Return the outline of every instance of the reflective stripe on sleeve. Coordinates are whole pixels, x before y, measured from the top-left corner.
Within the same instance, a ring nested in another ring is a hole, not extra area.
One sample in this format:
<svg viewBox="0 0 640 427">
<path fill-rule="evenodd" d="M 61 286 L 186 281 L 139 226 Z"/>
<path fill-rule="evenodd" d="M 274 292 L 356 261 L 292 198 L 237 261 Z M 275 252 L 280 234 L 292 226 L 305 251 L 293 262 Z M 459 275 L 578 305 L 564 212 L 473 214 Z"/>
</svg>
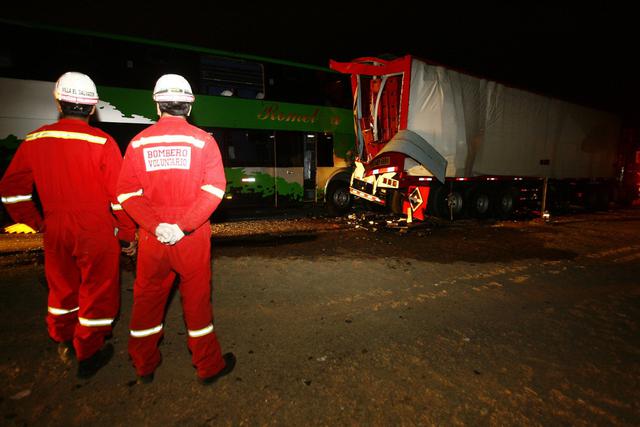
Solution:
<svg viewBox="0 0 640 427">
<path fill-rule="evenodd" d="M 158 136 L 142 137 L 137 140 L 132 141 L 131 144 L 133 148 L 138 148 L 143 145 L 158 143 L 187 143 L 192 145 L 198 148 L 204 148 L 205 142 L 192 136 L 182 135 L 156 135 Z"/>
<path fill-rule="evenodd" d="M 25 141 L 29 141 L 42 138 L 74 139 L 81 140 L 102 145 L 106 143 L 107 138 L 89 134 L 76 132 L 50 130 L 29 134 L 25 137 Z"/>
<path fill-rule="evenodd" d="M 54 315 L 62 315 L 71 313 L 79 310 L 79 306 L 69 310 L 57 308 L 49 306 L 48 308 L 48 312 Z"/>
<path fill-rule="evenodd" d="M 111 209 L 114 211 L 123 210 L 122 206 L 119 204 L 117 204 L 111 203 Z"/>
<path fill-rule="evenodd" d="M 27 194 L 29 195 L 20 195 L 4 197 L 1 198 L 1 201 L 6 204 L 10 204 L 33 200 L 32 199 L 32 194 Z"/>
<path fill-rule="evenodd" d="M 103 326 L 107 326 L 111 325 L 114 320 L 113 318 L 93 319 L 89 319 L 81 317 L 79 317 L 78 320 L 81 325 L 89 327 Z"/>
<path fill-rule="evenodd" d="M 209 324 L 208 326 L 202 329 L 196 330 L 188 330 L 188 335 L 193 338 L 195 338 L 203 336 L 212 332 L 213 332 L 214 328 L 213 324 Z"/>
<path fill-rule="evenodd" d="M 137 196 L 142 196 L 144 190 L 140 189 L 138 191 L 130 193 L 124 193 L 117 196 L 117 199 L 120 204 L 124 203 L 127 200 L 132 197 Z"/>
<path fill-rule="evenodd" d="M 217 197 L 221 199 L 224 197 L 225 191 L 218 188 L 212 185 L 208 184 L 206 185 L 201 186 L 201 189 L 207 192 L 212 194 Z"/>
<path fill-rule="evenodd" d="M 130 330 L 130 335 L 137 338 L 146 337 L 160 332 L 163 328 L 163 324 L 161 324 L 157 326 L 149 329 L 139 330 Z"/>
</svg>

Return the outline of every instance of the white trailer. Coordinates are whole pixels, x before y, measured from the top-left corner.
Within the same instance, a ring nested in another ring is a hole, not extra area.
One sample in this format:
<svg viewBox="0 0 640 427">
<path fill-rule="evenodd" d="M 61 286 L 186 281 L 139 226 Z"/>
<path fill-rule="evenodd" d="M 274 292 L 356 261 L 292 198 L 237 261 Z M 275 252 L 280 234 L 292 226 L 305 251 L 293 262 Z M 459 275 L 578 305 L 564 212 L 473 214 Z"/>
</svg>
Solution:
<svg viewBox="0 0 640 427">
<path fill-rule="evenodd" d="M 350 190 L 354 195 L 420 219 L 426 214 L 455 217 L 465 215 L 477 217 L 495 216 L 506 217 L 522 206 L 541 207 L 543 183 L 548 183 L 550 207 L 558 208 L 577 203 L 593 208 L 606 208 L 616 195 L 618 150 L 621 133 L 621 121 L 616 115 L 469 75 L 408 56 L 391 60 L 363 58 L 347 63 L 331 62 L 331 68 L 351 75 L 354 98 L 354 119 L 356 130 L 357 159 Z"/>
</svg>

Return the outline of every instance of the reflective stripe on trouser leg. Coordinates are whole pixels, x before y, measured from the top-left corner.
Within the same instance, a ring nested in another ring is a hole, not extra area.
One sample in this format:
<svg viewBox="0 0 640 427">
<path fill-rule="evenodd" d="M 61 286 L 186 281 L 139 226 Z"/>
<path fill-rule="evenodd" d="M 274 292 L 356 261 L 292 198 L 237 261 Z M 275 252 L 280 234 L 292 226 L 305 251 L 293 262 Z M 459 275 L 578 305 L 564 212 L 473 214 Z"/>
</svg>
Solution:
<svg viewBox="0 0 640 427">
<path fill-rule="evenodd" d="M 78 360 L 83 360 L 91 356 L 102 347 L 106 336 L 112 332 L 111 324 L 119 309 L 119 265 L 120 247 L 113 233 L 112 218 L 110 213 L 65 211 L 54 211 L 47 215 L 44 238 L 45 258 L 45 270 L 49 287 L 48 306 L 55 308 L 79 307 L 74 319 L 72 336 Z M 54 314 L 49 313 L 48 320 L 50 335 L 56 330 L 62 340 L 66 341 L 70 332 L 67 324 L 64 330 L 59 329 Z M 78 322 L 79 318 L 85 319 L 82 323 Z"/>
<path fill-rule="evenodd" d="M 171 253 L 171 263 L 181 276 L 180 290 L 185 321 L 189 332 L 188 345 L 192 353 L 192 363 L 197 369 L 198 376 L 203 377 L 211 376 L 224 367 L 220 345 L 213 327 L 213 315 L 211 303 L 211 275 L 210 248 L 210 227 L 206 223 L 181 242 Z"/>
<path fill-rule="evenodd" d="M 153 373 L 161 361 L 161 354 L 158 348 L 159 341 L 164 336 L 163 323 L 146 329 L 131 329 L 128 344 L 129 353 L 133 361 L 134 366 L 136 370 L 136 374 L 141 376 Z"/>
<path fill-rule="evenodd" d="M 90 357 L 98 351 L 103 345 L 107 336 L 111 334 L 114 320 L 119 308 L 120 301 L 119 266 L 120 247 L 117 238 L 114 237 L 112 228 L 108 228 L 101 233 L 95 236 L 93 242 L 87 242 L 88 236 L 78 236 L 78 253 L 77 257 L 83 279 L 79 291 L 79 305 L 78 324 L 75 331 L 74 340 L 78 360 L 83 360 Z"/>
<path fill-rule="evenodd" d="M 214 332 L 214 328 L 213 324 L 210 324 L 204 328 L 197 330 L 188 330 L 188 336 L 194 338 L 198 338 L 210 333 Z"/>
<path fill-rule="evenodd" d="M 134 285 L 134 305 L 130 325 L 130 333 L 128 347 L 137 375 L 146 375 L 155 371 L 161 361 L 161 355 L 158 345 L 164 334 L 162 320 L 168 295 L 175 278 L 175 274 L 169 274 L 164 281 L 156 287 L 156 292 L 146 293 L 140 290 L 138 285 Z M 135 287 L 138 287 L 137 293 Z"/>
<path fill-rule="evenodd" d="M 161 360 L 161 354 L 158 348 L 158 344 L 163 335 L 163 321 L 165 306 L 175 278 L 175 273 L 172 272 L 167 253 L 168 247 L 158 242 L 155 236 L 141 228 L 140 232 L 137 273 L 134 285 L 134 303 L 129 327 L 130 333 L 128 344 L 128 350 L 134 365 L 137 375 L 146 375 L 155 371 Z"/>
<path fill-rule="evenodd" d="M 115 320 L 114 318 L 92 319 L 84 318 L 79 316 L 78 320 L 80 325 L 88 327 L 113 326 L 112 325 L 113 321 Z"/>
<path fill-rule="evenodd" d="M 144 338 L 162 332 L 163 328 L 163 324 L 147 329 L 141 330 L 130 330 L 130 333 L 131 337 L 138 338 Z"/>
<path fill-rule="evenodd" d="M 75 307 L 71 309 L 65 309 L 53 307 L 49 306 L 47 311 L 53 315 L 63 315 L 73 313 L 79 310 L 79 307 Z"/>
<path fill-rule="evenodd" d="M 78 295 L 81 279 L 80 271 L 71 252 L 67 250 L 65 243 L 68 238 L 57 232 L 59 225 L 54 221 L 48 221 L 44 237 L 45 276 L 49 290 L 48 296 L 46 322 L 49 335 L 55 342 L 64 342 L 73 340 L 76 327 L 79 307 Z M 54 246 L 51 241 L 56 242 Z"/>
<path fill-rule="evenodd" d="M 77 321 L 77 316 L 79 307 L 75 307 L 71 309 L 66 309 L 49 306 L 47 310 L 46 321 L 49 333 L 50 336 L 57 342 L 61 342 L 72 341 Z"/>
</svg>

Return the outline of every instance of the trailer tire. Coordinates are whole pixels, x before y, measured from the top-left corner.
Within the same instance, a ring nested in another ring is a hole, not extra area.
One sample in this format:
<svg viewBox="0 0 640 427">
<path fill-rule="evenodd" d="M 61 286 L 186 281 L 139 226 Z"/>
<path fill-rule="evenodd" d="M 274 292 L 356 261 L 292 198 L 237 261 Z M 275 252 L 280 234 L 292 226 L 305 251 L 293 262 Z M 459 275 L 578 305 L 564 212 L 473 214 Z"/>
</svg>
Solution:
<svg viewBox="0 0 640 427">
<path fill-rule="evenodd" d="M 433 191 L 433 197 L 432 201 L 433 209 L 433 213 L 439 217 L 446 219 L 456 219 L 464 216 L 464 208 L 465 204 L 463 195 L 456 187 L 450 190 L 448 186 L 444 185 L 437 188 Z"/>
<path fill-rule="evenodd" d="M 495 199 L 494 208 L 497 217 L 501 219 L 506 219 L 510 218 L 513 214 L 515 210 L 516 206 L 516 191 L 511 185 L 500 190 L 497 194 Z"/>
<path fill-rule="evenodd" d="M 612 201 L 619 205 L 623 207 L 628 207 L 632 205 L 633 201 L 633 187 L 621 186 L 614 186 L 612 192 Z"/>
<path fill-rule="evenodd" d="M 447 212 L 450 218 L 454 219 L 464 217 L 465 201 L 464 196 L 458 189 L 454 188 L 449 193 L 446 198 L 447 204 Z"/>
<path fill-rule="evenodd" d="M 609 209 L 610 195 L 610 191 L 608 186 L 603 184 L 598 187 L 596 191 L 596 209 L 606 211 Z"/>
<path fill-rule="evenodd" d="M 353 198 L 349 191 L 349 185 L 346 181 L 338 180 L 329 183 L 326 194 L 326 200 L 328 213 L 333 216 L 339 216 L 343 215 L 349 211 L 353 204 Z"/>
<path fill-rule="evenodd" d="M 549 183 L 546 205 L 548 206 L 548 210 L 552 211 L 552 213 L 556 213 L 561 214 L 569 212 L 571 207 L 570 193 L 568 188 L 566 184 L 558 183 Z"/>
<path fill-rule="evenodd" d="M 588 185 L 585 191 L 584 198 L 584 208 L 588 211 L 594 211 L 598 210 L 598 190 L 597 186 L 593 185 Z"/>
<path fill-rule="evenodd" d="M 402 193 L 398 190 L 393 190 L 391 194 L 390 201 L 390 208 L 392 213 L 398 215 L 403 215 L 403 207 L 404 197 Z"/>
<path fill-rule="evenodd" d="M 477 218 L 488 218 L 491 214 L 491 207 L 492 203 L 491 198 L 487 189 L 482 186 L 480 186 L 470 191 L 466 200 L 470 216 Z"/>
<path fill-rule="evenodd" d="M 440 218 L 448 218 L 449 214 L 447 204 L 447 198 L 448 190 L 444 186 L 440 185 L 432 189 L 429 196 L 429 202 L 427 206 L 429 215 L 430 214 Z"/>
</svg>

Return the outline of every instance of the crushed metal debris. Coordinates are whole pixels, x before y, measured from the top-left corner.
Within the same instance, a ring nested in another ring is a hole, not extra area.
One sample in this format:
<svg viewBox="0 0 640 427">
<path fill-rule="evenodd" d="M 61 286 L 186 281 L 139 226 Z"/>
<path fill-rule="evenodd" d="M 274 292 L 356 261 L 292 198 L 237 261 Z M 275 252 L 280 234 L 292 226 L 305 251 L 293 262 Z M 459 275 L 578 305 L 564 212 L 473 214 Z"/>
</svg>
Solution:
<svg viewBox="0 0 640 427">
<path fill-rule="evenodd" d="M 422 233 L 429 232 L 438 225 L 436 219 L 428 219 L 424 221 L 408 222 L 406 217 L 401 217 L 394 214 L 365 212 L 367 213 L 355 213 L 349 214 L 346 218 L 347 224 L 356 229 L 373 232 L 384 231 L 394 231 L 403 234 L 418 230 Z"/>
</svg>

